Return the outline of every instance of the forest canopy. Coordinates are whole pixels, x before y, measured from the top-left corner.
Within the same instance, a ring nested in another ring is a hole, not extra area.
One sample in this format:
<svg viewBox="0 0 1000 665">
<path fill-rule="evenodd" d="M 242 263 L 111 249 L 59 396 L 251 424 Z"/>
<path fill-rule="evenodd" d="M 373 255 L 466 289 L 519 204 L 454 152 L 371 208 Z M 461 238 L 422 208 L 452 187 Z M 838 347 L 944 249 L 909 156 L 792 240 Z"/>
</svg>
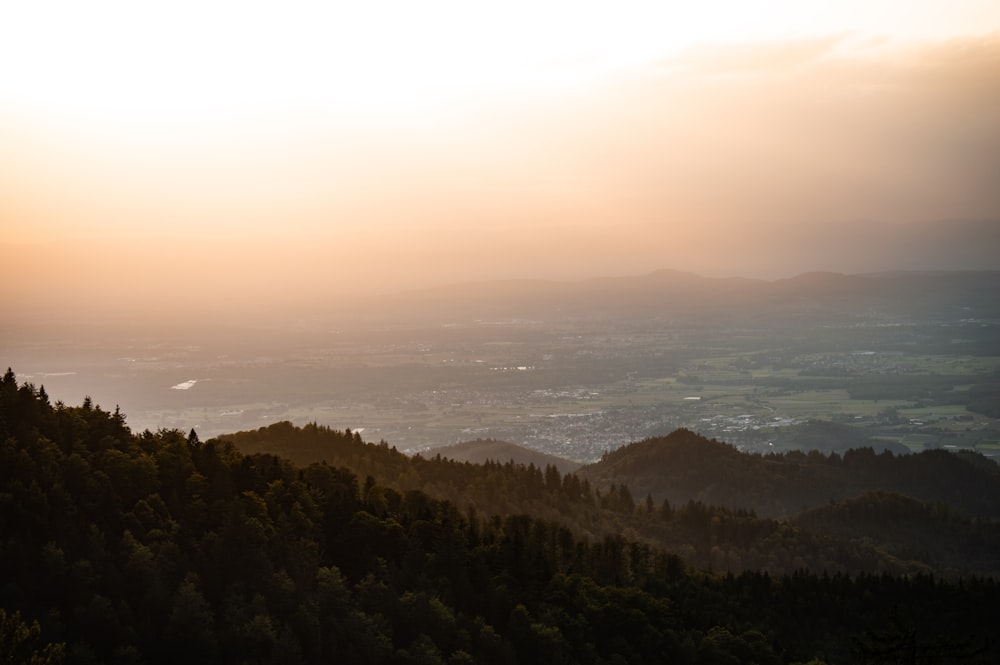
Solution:
<svg viewBox="0 0 1000 665">
<path fill-rule="evenodd" d="M 132 433 L 119 410 L 108 412 L 88 399 L 78 406 L 51 403 L 43 388 L 22 384 L 9 369 L 0 385 L 0 646 L 21 649 L 30 662 L 107 663 L 215 662 L 220 663 L 688 663 L 901 662 L 909 654 L 940 662 L 997 662 L 1000 652 L 988 639 L 1000 591 L 994 578 L 969 576 L 951 582 L 926 573 L 800 571 L 781 575 L 759 571 L 713 572 L 688 566 L 678 555 L 623 533 L 585 534 L 554 519 L 523 513 L 491 513 L 463 504 L 328 463 L 297 464 L 270 453 L 243 454 L 231 440 L 201 441 L 194 430 Z M 523 467 L 508 474 L 504 492 L 531 494 L 537 487 L 514 490 L 516 483 L 534 483 L 564 501 L 568 476 Z M 613 500 L 593 489 L 594 510 L 633 515 L 668 510 L 626 497 L 620 485 Z M 335 436 L 372 455 L 371 465 L 392 463 L 392 449 L 341 431 Z M 435 464 L 456 474 L 466 468 L 472 485 L 484 466 L 422 460 L 421 483 L 431 477 Z"/>
</svg>

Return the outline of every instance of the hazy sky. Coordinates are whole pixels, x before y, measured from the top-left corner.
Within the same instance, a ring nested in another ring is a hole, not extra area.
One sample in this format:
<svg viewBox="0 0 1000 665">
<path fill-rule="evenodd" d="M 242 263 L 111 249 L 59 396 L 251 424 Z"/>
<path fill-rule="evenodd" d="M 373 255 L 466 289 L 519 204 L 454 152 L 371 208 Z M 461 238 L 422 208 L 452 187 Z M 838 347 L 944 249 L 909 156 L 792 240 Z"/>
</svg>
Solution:
<svg viewBox="0 0 1000 665">
<path fill-rule="evenodd" d="M 944 219 L 999 219 L 1000 210 L 1000 4 L 995 0 L 722 2 L 436 2 L 35 2 L 0 2 L 0 245 L 4 298 L 55 292 L 76 303 L 81 288 L 107 299 L 175 304 L 200 298 L 249 303 L 273 297 L 398 288 L 461 279 L 504 276 L 573 278 L 668 268 L 777 276 L 803 267 L 766 248 L 868 222 L 908 224 Z M 837 269 L 838 254 L 816 268 Z"/>
</svg>

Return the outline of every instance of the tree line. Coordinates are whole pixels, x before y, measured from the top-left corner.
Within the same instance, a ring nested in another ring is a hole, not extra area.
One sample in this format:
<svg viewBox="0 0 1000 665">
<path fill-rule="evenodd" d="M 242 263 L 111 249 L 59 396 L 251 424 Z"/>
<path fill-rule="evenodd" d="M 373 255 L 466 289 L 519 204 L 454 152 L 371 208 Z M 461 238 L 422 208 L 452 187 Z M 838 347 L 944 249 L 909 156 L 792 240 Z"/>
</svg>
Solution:
<svg viewBox="0 0 1000 665">
<path fill-rule="evenodd" d="M 528 514 L 492 514 L 412 488 L 395 487 L 328 462 L 298 465 L 274 454 L 244 454 L 226 440 L 201 441 L 194 431 L 131 432 L 119 410 L 108 412 L 86 399 L 79 407 L 50 402 L 43 388 L 21 384 L 9 370 L 0 382 L 0 647 L 2 662 L 135 663 L 691 663 L 898 662 L 911 652 L 943 662 L 996 662 L 999 648 L 987 640 L 1000 588 L 988 577 L 949 582 L 929 575 L 712 572 L 690 568 L 675 554 L 624 534 L 582 535 L 559 521 Z"/>
<path fill-rule="evenodd" d="M 415 488 L 481 514 L 523 513 L 564 524 L 576 534 L 593 539 L 618 534 L 672 551 L 691 566 L 723 572 L 761 571 L 781 575 L 805 569 L 817 572 L 913 574 L 923 572 L 955 578 L 971 574 L 1000 574 L 1000 526 L 994 517 L 972 517 L 934 498 L 957 498 L 960 506 L 1000 511 L 1000 472 L 993 463 L 977 455 L 971 463 L 943 450 L 905 457 L 863 449 L 831 454 L 790 452 L 779 455 L 749 455 L 686 430 L 632 444 L 605 455 L 601 462 L 563 475 L 551 463 L 542 467 L 497 461 L 475 464 L 434 456 L 405 456 L 384 441 L 368 445 L 358 433 L 311 424 L 300 427 L 281 421 L 263 428 L 219 437 L 246 454 L 277 453 L 303 464 L 325 461 L 402 492 Z M 895 517 L 880 510 L 882 486 L 929 499 L 915 501 L 923 507 L 923 518 L 909 521 L 907 532 L 899 533 Z M 823 520 L 798 518 L 803 508 L 834 508 L 843 505 L 853 509 L 831 511 Z M 776 505 L 797 507 L 794 513 L 782 518 L 758 515 Z M 870 517 L 859 522 L 859 510 Z"/>
</svg>

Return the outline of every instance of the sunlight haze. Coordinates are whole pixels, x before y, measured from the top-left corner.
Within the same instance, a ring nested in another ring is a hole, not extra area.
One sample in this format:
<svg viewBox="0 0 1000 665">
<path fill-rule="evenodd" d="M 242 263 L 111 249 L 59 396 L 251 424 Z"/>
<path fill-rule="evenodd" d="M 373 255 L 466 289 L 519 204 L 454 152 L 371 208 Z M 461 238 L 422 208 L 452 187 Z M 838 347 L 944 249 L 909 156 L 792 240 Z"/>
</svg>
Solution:
<svg viewBox="0 0 1000 665">
<path fill-rule="evenodd" d="M 1000 219 L 1000 103 L 1000 4 L 967 0 L 944 2 L 562 2 L 286 3 L 186 2 L 4 3 L 0 63 L 0 237 L 6 301 L 37 306 L 74 303 L 76 287 L 136 306 L 226 302 L 243 305 L 395 290 L 455 281 L 517 277 L 570 279 L 671 268 L 718 275 L 781 277 L 808 270 L 873 270 L 878 262 L 838 235 L 888 237 L 906 225 Z M 897 261 L 878 269 L 942 267 Z"/>
</svg>

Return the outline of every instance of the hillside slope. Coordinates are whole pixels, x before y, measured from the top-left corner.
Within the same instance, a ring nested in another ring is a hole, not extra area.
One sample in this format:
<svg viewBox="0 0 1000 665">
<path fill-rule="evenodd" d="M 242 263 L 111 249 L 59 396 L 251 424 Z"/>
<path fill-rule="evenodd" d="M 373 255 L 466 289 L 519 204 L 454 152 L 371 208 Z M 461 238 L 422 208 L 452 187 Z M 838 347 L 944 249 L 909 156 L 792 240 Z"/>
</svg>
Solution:
<svg viewBox="0 0 1000 665">
<path fill-rule="evenodd" d="M 809 454 L 793 451 L 780 455 L 761 456 L 743 453 L 728 444 L 708 439 L 685 429 L 668 435 L 630 444 L 606 455 L 601 461 L 581 468 L 577 473 L 598 488 L 625 484 L 638 496 L 651 495 L 655 501 L 669 500 L 672 504 L 696 500 L 712 505 L 740 507 L 753 510 L 760 516 L 789 517 L 805 509 L 873 490 L 887 490 L 911 496 L 922 501 L 947 503 L 969 517 L 1000 518 L 1000 467 L 973 453 L 956 454 L 936 449 L 899 457 L 887 451 L 877 455 L 870 447 L 827 456 L 815 451 Z"/>
<path fill-rule="evenodd" d="M 792 519 L 792 524 L 815 533 L 823 533 L 840 540 L 870 543 L 900 560 L 917 559 L 931 563 L 937 572 L 946 576 L 956 571 L 971 568 L 1000 575 L 1000 533 L 992 522 L 962 517 L 943 503 L 926 503 L 903 495 L 875 490 L 853 498 L 806 510 Z"/>
<path fill-rule="evenodd" d="M 688 570 L 677 556 L 623 533 L 583 538 L 563 524 L 524 514 L 486 516 L 415 489 L 402 491 L 322 462 L 298 467 L 272 454 L 243 455 L 230 443 L 172 430 L 132 434 L 120 412 L 108 413 L 87 399 L 79 408 L 50 403 L 43 389 L 18 385 L 9 371 L 0 382 L 0 644 L 9 662 L 56 662 L 62 652 L 67 663 L 367 663 L 408 664 L 639 663 L 864 663 L 902 648 L 919 661 L 997 663 L 1000 644 L 990 640 L 1000 587 L 993 579 L 940 580 L 868 548 L 870 568 L 847 576 L 825 565 L 809 573 L 810 561 L 827 561 L 831 551 L 860 563 L 866 551 L 803 533 L 792 526 L 696 504 L 676 508 L 635 505 L 624 486 L 593 494 L 574 476 L 509 464 L 470 465 L 439 459 L 408 458 L 350 433 L 278 424 L 274 431 L 304 437 L 401 465 L 410 482 L 494 481 L 499 492 L 593 506 L 589 515 L 619 515 L 626 532 L 657 523 L 690 548 L 706 547 L 712 566 L 728 575 Z M 796 573 L 776 576 L 761 569 L 732 572 L 737 560 L 758 551 L 770 560 L 790 559 Z M 728 547 L 741 540 L 752 544 L 741 556 Z"/>
<path fill-rule="evenodd" d="M 509 442 L 492 439 L 478 439 L 432 449 L 428 454 L 439 455 L 444 458 L 478 464 L 482 464 L 488 461 L 501 462 L 512 461 L 516 464 L 525 465 L 531 464 L 539 468 L 544 468 L 551 465 L 558 469 L 561 474 L 570 473 L 580 467 L 580 463 L 526 448 Z"/>
<path fill-rule="evenodd" d="M 234 445 L 247 454 L 281 454 L 304 464 L 321 462 L 346 467 L 359 477 L 402 492 L 418 490 L 484 514 L 527 514 L 562 523 L 582 537 L 601 538 L 623 533 L 679 554 L 690 566 L 730 570 L 764 570 L 777 574 L 801 569 L 851 572 L 937 573 L 955 577 L 968 573 L 989 574 L 1000 572 L 998 557 L 980 557 L 973 530 L 988 538 L 1000 538 L 1000 522 L 991 519 L 973 525 L 951 523 L 949 531 L 937 533 L 935 521 L 928 521 L 911 535 L 915 544 L 936 536 L 954 537 L 955 552 L 971 547 L 967 565 L 919 547 L 884 548 L 877 538 L 881 525 L 869 522 L 866 532 L 835 533 L 773 518 L 749 504 L 739 504 L 736 499 L 758 500 L 764 507 L 781 507 L 781 501 L 808 506 L 810 497 L 825 506 L 834 496 L 852 498 L 865 491 L 866 484 L 853 482 L 856 474 L 877 485 L 881 476 L 890 479 L 908 459 L 862 451 L 846 455 L 858 472 L 836 473 L 839 456 L 793 453 L 764 458 L 742 454 L 732 447 L 681 430 L 656 443 L 640 442 L 608 456 L 603 463 L 564 475 L 553 465 L 457 462 L 442 455 L 409 457 L 384 444 L 366 444 L 358 434 L 309 425 L 301 429 L 285 422 L 264 428 L 227 435 L 218 440 Z M 946 457 L 965 468 L 967 462 L 984 462 L 980 479 L 968 486 L 996 487 L 992 461 Z M 669 497 L 656 496 L 643 489 L 650 479 L 672 478 Z M 609 465 L 622 472 L 611 482 L 591 474 Z M 674 473 L 662 472 L 661 467 L 668 458 Z"/>
</svg>

